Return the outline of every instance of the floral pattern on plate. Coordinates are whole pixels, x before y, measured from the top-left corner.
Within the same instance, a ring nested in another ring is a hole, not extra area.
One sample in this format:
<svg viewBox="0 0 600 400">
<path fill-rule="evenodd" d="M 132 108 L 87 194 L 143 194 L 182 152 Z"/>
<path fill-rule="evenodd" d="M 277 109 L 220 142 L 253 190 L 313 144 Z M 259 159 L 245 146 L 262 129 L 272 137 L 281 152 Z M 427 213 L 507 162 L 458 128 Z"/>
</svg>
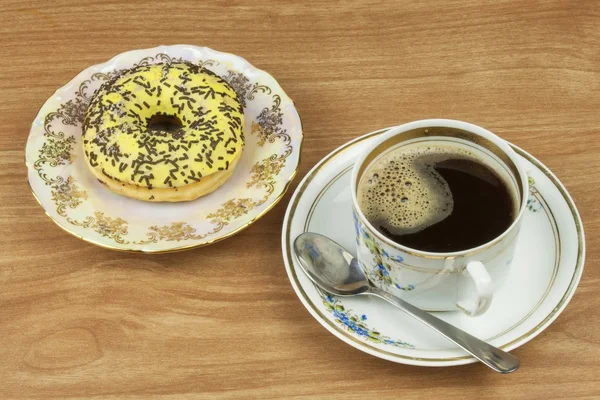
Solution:
<svg viewBox="0 0 600 400">
<path fill-rule="evenodd" d="M 356 315 L 352 311 L 345 308 L 340 300 L 333 297 L 327 294 L 320 292 L 323 303 L 327 309 L 333 316 L 338 324 L 342 327 L 367 341 L 399 347 L 411 348 L 415 347 L 412 344 L 399 340 L 392 339 L 383 335 L 374 329 L 369 328 L 366 322 L 368 318 L 364 313 L 360 317 Z"/>
</svg>

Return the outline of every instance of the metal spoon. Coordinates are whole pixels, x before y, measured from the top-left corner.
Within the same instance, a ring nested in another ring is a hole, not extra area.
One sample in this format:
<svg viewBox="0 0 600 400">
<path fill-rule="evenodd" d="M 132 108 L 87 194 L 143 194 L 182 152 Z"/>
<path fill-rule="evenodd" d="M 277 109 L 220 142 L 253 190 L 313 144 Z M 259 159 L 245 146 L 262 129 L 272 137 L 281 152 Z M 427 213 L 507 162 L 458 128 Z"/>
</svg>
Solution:
<svg viewBox="0 0 600 400">
<path fill-rule="evenodd" d="M 304 233 L 297 237 L 294 243 L 295 252 L 303 269 L 311 280 L 324 290 L 332 294 L 341 296 L 364 295 L 374 295 L 387 301 L 447 338 L 491 368 L 500 373 L 510 373 L 518 369 L 520 363 L 518 358 L 479 339 L 444 321 L 372 285 L 365 276 L 356 259 L 342 247 L 331 239 L 316 233 Z"/>
</svg>

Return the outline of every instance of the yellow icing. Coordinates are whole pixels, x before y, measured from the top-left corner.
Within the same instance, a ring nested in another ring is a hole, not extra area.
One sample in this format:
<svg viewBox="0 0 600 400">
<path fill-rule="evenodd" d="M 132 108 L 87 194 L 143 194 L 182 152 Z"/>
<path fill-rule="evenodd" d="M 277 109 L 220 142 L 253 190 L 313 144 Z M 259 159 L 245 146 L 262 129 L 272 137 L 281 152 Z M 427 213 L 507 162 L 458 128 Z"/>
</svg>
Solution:
<svg viewBox="0 0 600 400">
<path fill-rule="evenodd" d="M 222 79 L 210 71 L 189 63 L 173 63 L 134 67 L 103 85 L 95 94 L 88 109 L 83 127 L 84 151 L 91 166 L 106 176 L 119 182 L 157 188 L 175 188 L 196 182 L 201 178 L 229 168 L 231 162 L 243 148 L 243 111 L 235 91 Z M 181 128 L 174 131 L 159 129 L 149 129 L 149 123 L 155 115 L 175 117 L 181 122 Z"/>
</svg>

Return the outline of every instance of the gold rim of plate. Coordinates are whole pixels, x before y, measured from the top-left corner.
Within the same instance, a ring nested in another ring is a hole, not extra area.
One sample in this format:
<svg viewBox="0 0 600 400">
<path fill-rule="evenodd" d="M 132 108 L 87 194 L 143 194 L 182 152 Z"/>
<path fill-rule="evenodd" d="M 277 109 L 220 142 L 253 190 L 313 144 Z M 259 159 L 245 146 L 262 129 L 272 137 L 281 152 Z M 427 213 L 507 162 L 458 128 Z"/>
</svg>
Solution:
<svg viewBox="0 0 600 400">
<path fill-rule="evenodd" d="M 243 58 L 234 54 L 213 50 L 209 48 L 190 45 L 175 45 L 173 46 L 160 46 L 153 48 L 129 51 L 116 55 L 106 62 L 90 66 L 76 75 L 64 86 L 57 90 L 58 91 L 74 82 L 79 76 L 88 70 L 112 63 L 119 58 L 135 52 L 143 52 L 155 55 L 145 57 L 140 60 L 140 64 L 146 60 L 159 60 L 159 56 L 166 56 L 165 49 L 178 47 L 182 49 L 189 48 L 203 50 L 213 53 L 225 58 L 230 57 L 244 62 L 254 73 L 271 79 L 281 97 L 291 102 L 298 118 L 299 128 L 298 132 L 293 133 L 297 136 L 292 139 L 297 141 L 297 161 L 293 171 L 283 182 L 283 186 L 275 198 L 266 200 L 270 202 L 265 208 L 246 223 L 233 230 L 222 235 L 218 235 L 218 231 L 214 232 L 216 236 L 209 240 L 202 240 L 198 243 L 194 243 L 165 249 L 131 248 L 118 247 L 89 237 L 82 236 L 72 229 L 62 224 L 48 212 L 33 188 L 30 179 L 29 170 L 34 167 L 27 162 L 27 150 L 31 136 L 28 137 L 25 154 L 25 164 L 28 170 L 28 185 L 34 198 L 43 210 L 46 216 L 64 231 L 73 236 L 85 242 L 107 249 L 128 253 L 162 254 L 178 252 L 207 246 L 229 238 L 244 230 L 260 219 L 277 205 L 287 192 L 299 169 L 302 157 L 302 148 L 304 139 L 302 119 L 295 106 L 295 102 L 287 94 L 271 74 L 265 71 L 255 67 Z M 57 95 L 55 92 L 40 108 L 35 118 L 34 123 L 40 117 L 40 113 L 48 101 Z M 270 139 L 265 137 L 265 141 Z"/>
</svg>

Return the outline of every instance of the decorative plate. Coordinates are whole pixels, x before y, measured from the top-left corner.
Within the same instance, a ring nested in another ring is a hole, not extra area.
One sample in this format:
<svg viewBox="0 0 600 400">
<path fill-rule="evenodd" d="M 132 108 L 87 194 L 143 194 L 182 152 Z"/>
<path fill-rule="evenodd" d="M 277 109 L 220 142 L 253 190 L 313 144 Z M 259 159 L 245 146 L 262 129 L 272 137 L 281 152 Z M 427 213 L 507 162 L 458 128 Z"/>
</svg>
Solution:
<svg viewBox="0 0 600 400">
<path fill-rule="evenodd" d="M 335 336 L 354 347 L 369 354 L 399 363 L 426 366 L 448 366 L 472 363 L 477 361 L 452 343 L 386 302 L 370 296 L 346 297 L 331 296 L 321 291 L 305 276 L 292 252 L 292 242 L 300 233 L 310 231 L 327 235 L 355 254 L 355 235 L 350 188 L 351 171 L 356 157 L 385 129 L 361 137 L 337 149 L 326 157 L 306 175 L 290 201 L 284 222 L 282 245 L 286 269 L 294 290 L 311 315 Z M 494 296 L 494 300 L 489 310 L 481 317 L 469 317 L 460 312 L 442 312 L 435 315 L 474 335 L 508 351 L 518 347 L 532 339 L 549 326 L 565 308 L 573 295 L 581 277 L 585 253 L 585 242 L 581 220 L 571 197 L 550 170 L 525 151 L 513 146 L 529 176 L 530 190 L 524 222 L 519 237 L 514 261 L 507 281 Z"/>
<path fill-rule="evenodd" d="M 297 171 L 303 137 L 300 118 L 291 100 L 271 75 L 254 67 L 241 57 L 191 45 L 174 45 L 126 52 L 117 56 L 105 63 L 93 66 L 83 71 L 46 101 L 33 122 L 26 148 L 26 161 L 30 186 L 34 195 L 49 217 L 66 231 L 90 243 L 116 250 L 151 252 L 162 252 L 187 249 L 210 244 L 231 236 L 247 227 L 271 209 L 283 196 Z M 81 142 L 82 124 L 89 101 L 101 84 L 122 70 L 138 65 L 174 62 L 184 60 L 200 65 L 211 70 L 226 80 L 236 91 L 244 109 L 246 143 L 242 157 L 235 171 L 224 185 L 211 194 L 191 202 L 171 203 L 152 203 L 135 200 L 114 193 L 99 183 L 88 170 Z"/>
</svg>

